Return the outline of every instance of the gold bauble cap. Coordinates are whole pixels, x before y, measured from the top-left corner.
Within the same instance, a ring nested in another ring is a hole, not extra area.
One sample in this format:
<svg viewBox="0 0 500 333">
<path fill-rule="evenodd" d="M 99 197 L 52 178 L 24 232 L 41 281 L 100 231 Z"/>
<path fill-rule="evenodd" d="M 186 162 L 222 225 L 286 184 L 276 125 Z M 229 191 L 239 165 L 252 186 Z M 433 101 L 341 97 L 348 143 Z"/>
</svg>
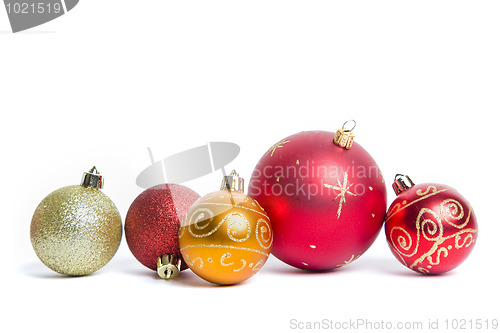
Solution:
<svg viewBox="0 0 500 333">
<path fill-rule="evenodd" d="M 341 128 L 337 130 L 333 139 L 333 142 L 338 146 L 346 149 L 350 149 L 354 141 L 355 136 L 353 131 L 357 123 L 353 120 L 349 120 L 345 122 Z M 347 129 L 346 126 L 349 122 L 353 122 L 354 124 L 351 129 Z"/>
<path fill-rule="evenodd" d="M 229 190 L 241 192 L 244 192 L 244 179 L 240 177 L 238 173 L 234 170 L 229 174 L 231 175 L 227 176 L 224 176 L 221 185 L 220 190 Z"/>
<path fill-rule="evenodd" d="M 160 277 L 166 280 L 174 279 L 178 276 L 180 272 L 181 260 L 175 254 L 169 255 L 171 254 L 167 254 L 157 258 L 157 272 Z"/>
</svg>

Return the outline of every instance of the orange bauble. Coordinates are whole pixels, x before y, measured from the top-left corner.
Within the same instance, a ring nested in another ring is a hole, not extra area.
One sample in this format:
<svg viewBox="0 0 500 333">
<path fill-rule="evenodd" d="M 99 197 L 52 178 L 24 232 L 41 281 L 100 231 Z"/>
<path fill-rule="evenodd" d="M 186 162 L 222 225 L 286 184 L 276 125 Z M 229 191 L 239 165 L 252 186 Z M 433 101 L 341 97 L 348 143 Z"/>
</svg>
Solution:
<svg viewBox="0 0 500 333">
<path fill-rule="evenodd" d="M 266 261 L 270 252 L 273 238 L 271 226 L 268 216 L 258 202 L 232 187 L 232 188 L 211 193 L 197 200 L 190 208 L 183 219 L 179 233 L 179 239 L 180 249 L 184 260 L 194 273 L 207 281 L 217 284 L 226 285 L 239 283 L 249 278 L 259 271 Z M 229 178 L 238 177 L 234 171 Z"/>
</svg>

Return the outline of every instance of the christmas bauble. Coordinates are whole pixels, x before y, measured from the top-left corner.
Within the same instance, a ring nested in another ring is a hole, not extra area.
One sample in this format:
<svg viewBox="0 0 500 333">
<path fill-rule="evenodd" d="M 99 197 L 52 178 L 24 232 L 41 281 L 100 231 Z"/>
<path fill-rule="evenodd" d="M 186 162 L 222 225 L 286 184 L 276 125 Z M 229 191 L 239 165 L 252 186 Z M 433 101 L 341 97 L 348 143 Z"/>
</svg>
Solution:
<svg viewBox="0 0 500 333">
<path fill-rule="evenodd" d="M 33 247 L 37 255 L 46 266 L 58 273 L 73 276 L 85 275 L 97 271 L 110 261 L 118 249 L 121 240 L 122 228 L 120 215 L 115 205 L 105 194 L 100 191 L 102 187 L 102 178 L 94 167 L 90 172 L 84 174 L 81 185 L 69 186 L 56 190 L 43 199 L 36 209 L 32 218 L 30 234 Z"/>
<path fill-rule="evenodd" d="M 249 196 L 257 200 L 269 215 L 274 233 L 274 243 L 272 253 L 279 259 L 292 266 L 303 269 L 316 271 L 329 270 L 349 264 L 363 254 L 374 241 L 382 226 L 386 208 L 386 191 L 383 177 L 373 158 L 358 144 L 354 142 L 352 130 L 344 129 L 345 125 L 335 133 L 320 131 L 311 131 L 298 133 L 279 141 L 268 150 L 260 160 L 254 170 L 249 185 Z"/>
<path fill-rule="evenodd" d="M 224 189 L 204 196 L 195 202 L 189 209 L 183 220 L 179 234 L 179 239 L 182 256 L 193 272 L 202 278 L 212 283 L 225 285 L 239 283 L 251 277 L 260 270 L 268 258 L 273 240 L 273 235 L 268 216 L 256 201 L 242 193 L 242 186 L 233 184 L 242 184 L 242 180 L 233 172 L 230 177 L 226 177 L 222 184 Z"/>
<path fill-rule="evenodd" d="M 127 213 L 124 226 L 126 239 L 130 250 L 137 260 L 150 269 L 157 270 L 161 277 L 168 278 L 175 277 L 179 271 L 188 268 L 184 262 L 180 267 L 181 259 L 178 237 L 180 222 L 190 206 L 200 197 L 197 193 L 186 187 L 174 184 L 163 184 L 155 186 L 144 191 L 133 201 Z M 170 265 L 168 268 L 163 266 Z"/>
<path fill-rule="evenodd" d="M 414 185 L 409 176 L 397 175 L 393 187 L 398 196 L 388 209 L 385 225 L 385 231 L 388 243 L 394 255 L 402 264 L 415 271 L 426 274 L 440 274 L 452 270 L 465 260 L 472 250 L 476 242 L 478 229 L 475 214 L 470 204 L 464 197 L 451 187 L 440 184 L 428 184 Z"/>
</svg>

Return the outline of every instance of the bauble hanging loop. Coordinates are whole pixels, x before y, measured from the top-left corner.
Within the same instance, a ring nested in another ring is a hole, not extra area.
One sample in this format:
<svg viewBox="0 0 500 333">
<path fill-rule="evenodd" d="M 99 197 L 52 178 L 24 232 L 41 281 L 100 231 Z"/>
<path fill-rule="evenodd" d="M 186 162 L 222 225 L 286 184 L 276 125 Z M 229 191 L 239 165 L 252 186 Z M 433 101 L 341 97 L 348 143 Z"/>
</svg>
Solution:
<svg viewBox="0 0 500 333">
<path fill-rule="evenodd" d="M 396 194 L 397 195 L 398 195 L 405 190 L 409 189 L 415 185 L 409 176 L 400 174 L 396 174 L 392 187 Z"/>
<path fill-rule="evenodd" d="M 341 128 L 337 130 L 333 139 L 333 142 L 340 147 L 347 149 L 351 148 L 354 141 L 355 136 L 353 131 L 356 126 L 356 122 L 353 120 L 349 120 L 345 122 Z M 347 123 L 352 122 L 353 122 L 354 124 L 351 129 L 346 129 L 345 127 Z"/>
</svg>

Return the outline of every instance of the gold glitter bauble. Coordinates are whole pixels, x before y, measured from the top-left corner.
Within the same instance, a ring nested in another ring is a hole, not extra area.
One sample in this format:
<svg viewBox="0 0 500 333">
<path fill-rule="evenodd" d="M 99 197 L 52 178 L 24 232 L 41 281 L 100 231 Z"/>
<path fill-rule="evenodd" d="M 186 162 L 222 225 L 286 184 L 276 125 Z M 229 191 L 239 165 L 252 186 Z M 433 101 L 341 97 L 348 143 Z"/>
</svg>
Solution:
<svg viewBox="0 0 500 333">
<path fill-rule="evenodd" d="M 108 263 L 117 251 L 121 240 L 122 226 L 120 215 L 114 203 L 103 193 L 97 188 L 76 185 L 62 188 L 53 192 L 43 199 L 36 209 L 32 218 L 30 234 L 33 247 L 37 255 L 45 265 L 56 272 L 67 275 L 76 276 L 89 274 L 98 270 Z"/>
<path fill-rule="evenodd" d="M 207 281 L 217 284 L 236 284 L 249 278 L 259 271 L 266 261 L 270 253 L 272 242 L 272 231 L 269 219 L 266 213 L 255 200 L 238 191 L 222 190 L 207 195 L 197 200 L 190 208 L 183 219 L 179 233 L 179 242 L 183 258 L 194 273 Z"/>
</svg>

